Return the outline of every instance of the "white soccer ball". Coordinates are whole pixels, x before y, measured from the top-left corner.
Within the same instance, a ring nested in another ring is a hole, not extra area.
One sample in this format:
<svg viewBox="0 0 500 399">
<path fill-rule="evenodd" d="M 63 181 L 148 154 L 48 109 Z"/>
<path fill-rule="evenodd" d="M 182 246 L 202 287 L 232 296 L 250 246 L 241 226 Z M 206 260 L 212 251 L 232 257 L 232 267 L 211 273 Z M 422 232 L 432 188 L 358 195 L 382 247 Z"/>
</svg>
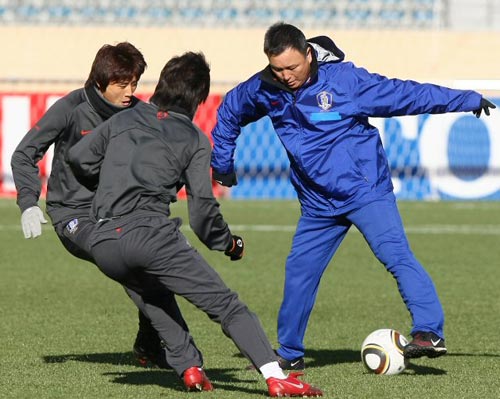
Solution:
<svg viewBox="0 0 500 399">
<path fill-rule="evenodd" d="M 365 367 L 372 373 L 386 375 L 393 375 L 401 373 L 406 367 L 408 362 L 403 355 L 403 349 L 408 344 L 408 340 L 401 334 L 397 331 L 392 329 L 379 329 L 369 334 L 362 343 L 361 352 L 362 361 Z"/>
</svg>

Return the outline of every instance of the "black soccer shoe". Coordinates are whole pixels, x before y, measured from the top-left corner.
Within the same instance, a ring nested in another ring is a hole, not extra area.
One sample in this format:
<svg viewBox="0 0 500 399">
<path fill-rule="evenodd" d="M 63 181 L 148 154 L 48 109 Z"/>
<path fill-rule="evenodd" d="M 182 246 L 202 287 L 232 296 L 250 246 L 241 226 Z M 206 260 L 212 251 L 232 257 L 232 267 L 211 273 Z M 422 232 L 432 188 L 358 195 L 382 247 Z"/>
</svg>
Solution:
<svg viewBox="0 0 500 399">
<path fill-rule="evenodd" d="M 167 363 L 165 350 L 160 339 L 156 333 L 157 332 L 150 333 L 146 333 L 139 331 L 133 346 L 133 353 L 141 366 L 146 367 L 156 367 L 164 369 L 171 369 L 170 365 Z"/>
<path fill-rule="evenodd" d="M 431 332 L 417 332 L 412 335 L 413 337 L 412 341 L 404 347 L 404 358 L 419 358 L 425 356 L 431 358 L 435 358 L 446 354 L 447 350 L 445 344 L 445 340 L 441 338 L 435 334 Z"/>
<path fill-rule="evenodd" d="M 277 355 L 278 359 L 278 362 L 280 366 L 283 370 L 304 370 L 305 368 L 305 362 L 303 357 L 296 358 L 292 360 L 288 360 L 281 357 L 281 356 Z"/>
</svg>

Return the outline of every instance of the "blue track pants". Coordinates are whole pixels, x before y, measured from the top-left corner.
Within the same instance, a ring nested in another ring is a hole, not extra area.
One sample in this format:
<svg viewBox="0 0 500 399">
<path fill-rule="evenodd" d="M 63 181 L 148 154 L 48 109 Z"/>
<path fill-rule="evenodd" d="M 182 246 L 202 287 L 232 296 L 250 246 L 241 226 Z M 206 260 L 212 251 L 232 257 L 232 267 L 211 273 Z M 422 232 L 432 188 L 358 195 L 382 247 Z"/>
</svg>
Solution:
<svg viewBox="0 0 500 399">
<path fill-rule="evenodd" d="M 434 285 L 430 277 L 414 256 L 409 246 L 393 192 L 389 193 L 377 200 L 360 208 L 336 217 L 310 217 L 302 216 L 299 220 L 296 232 L 293 239 L 291 251 L 286 262 L 284 294 L 278 317 L 278 340 L 280 345 L 278 355 L 290 360 L 304 356 L 304 337 L 308 321 L 316 298 L 321 277 L 352 224 L 361 232 L 375 255 L 396 280 L 400 294 L 410 313 L 413 324 L 411 333 L 418 331 L 431 331 L 443 338 L 444 314 Z"/>
</svg>

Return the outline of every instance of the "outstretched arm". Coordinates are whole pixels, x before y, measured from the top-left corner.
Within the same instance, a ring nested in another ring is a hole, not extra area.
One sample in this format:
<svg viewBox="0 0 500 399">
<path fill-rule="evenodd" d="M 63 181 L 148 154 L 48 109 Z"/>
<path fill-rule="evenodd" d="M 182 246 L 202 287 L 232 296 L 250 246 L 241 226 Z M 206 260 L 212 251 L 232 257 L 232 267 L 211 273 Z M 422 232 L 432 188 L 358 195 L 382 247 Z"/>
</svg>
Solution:
<svg viewBox="0 0 500 399">
<path fill-rule="evenodd" d="M 428 83 L 422 83 L 410 80 L 391 79 L 378 74 L 370 73 L 363 68 L 358 68 L 347 62 L 343 67 L 340 77 L 348 86 L 351 97 L 356 110 L 356 114 L 368 117 L 387 117 L 423 114 L 438 114 L 452 112 L 471 112 L 481 108 L 481 94 L 470 90 L 458 90 Z"/>
</svg>

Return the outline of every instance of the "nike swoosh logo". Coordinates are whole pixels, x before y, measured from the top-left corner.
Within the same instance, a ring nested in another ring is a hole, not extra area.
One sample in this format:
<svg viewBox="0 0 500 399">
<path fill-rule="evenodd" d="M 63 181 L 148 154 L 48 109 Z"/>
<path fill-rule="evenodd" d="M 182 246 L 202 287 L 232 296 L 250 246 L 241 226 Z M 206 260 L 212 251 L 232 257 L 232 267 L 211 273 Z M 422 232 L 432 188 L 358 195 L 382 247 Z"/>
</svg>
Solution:
<svg viewBox="0 0 500 399">
<path fill-rule="evenodd" d="M 304 387 L 304 385 L 302 383 L 298 384 L 297 384 L 287 381 L 288 384 L 299 389 L 303 389 Z"/>
<path fill-rule="evenodd" d="M 432 342 L 433 346 L 436 346 L 440 343 L 441 339 L 439 339 L 435 341 L 432 339 L 431 340 L 431 344 Z"/>
<path fill-rule="evenodd" d="M 91 132 L 93 130 L 81 130 L 81 135 L 83 136 Z"/>
<path fill-rule="evenodd" d="M 294 362 L 291 363 L 291 367 L 295 367 L 300 361 L 301 360 Z"/>
</svg>

